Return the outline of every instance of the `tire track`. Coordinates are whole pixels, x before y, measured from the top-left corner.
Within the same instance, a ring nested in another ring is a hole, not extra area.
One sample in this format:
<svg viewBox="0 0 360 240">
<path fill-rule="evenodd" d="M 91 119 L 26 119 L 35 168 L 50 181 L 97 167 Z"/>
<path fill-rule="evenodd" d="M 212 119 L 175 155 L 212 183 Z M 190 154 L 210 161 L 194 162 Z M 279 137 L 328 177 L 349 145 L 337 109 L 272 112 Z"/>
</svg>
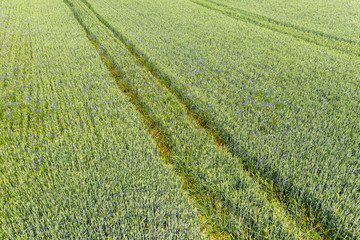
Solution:
<svg viewBox="0 0 360 240">
<path fill-rule="evenodd" d="M 167 162 L 176 165 L 178 164 L 172 160 L 175 157 L 177 150 L 173 148 L 167 139 L 172 138 L 162 130 L 160 123 L 150 116 L 146 109 L 147 108 L 139 99 L 139 93 L 134 91 L 124 80 L 121 71 L 114 60 L 110 56 L 108 52 L 97 42 L 96 38 L 82 21 L 74 9 L 72 4 L 68 0 L 64 0 L 71 8 L 74 14 L 87 33 L 89 39 L 100 52 L 103 59 L 115 79 L 120 83 L 119 88 L 132 99 L 133 104 L 137 106 L 138 111 L 142 114 L 150 129 L 154 138 L 159 142 L 164 142 L 159 144 L 159 148 L 166 155 L 163 155 Z M 173 91 L 169 85 L 170 79 L 166 79 L 162 73 L 141 54 L 137 51 L 133 45 L 123 36 L 112 27 L 100 15 L 99 21 L 103 23 L 128 49 L 136 60 L 140 64 L 159 82 L 169 91 L 179 104 L 185 109 L 188 118 L 197 124 L 198 128 L 203 128 L 213 140 L 214 144 L 228 155 L 234 157 L 233 153 L 226 146 L 225 142 L 221 136 L 203 120 L 191 111 L 191 107 L 184 102 L 176 91 Z M 191 197 L 198 202 L 202 202 L 202 207 L 204 207 L 204 211 L 216 211 L 224 223 L 230 214 L 229 210 L 218 202 L 219 200 L 227 205 L 232 205 L 229 201 L 215 192 L 209 187 L 203 185 L 199 187 L 193 176 L 192 169 L 186 166 L 181 165 L 177 166 L 177 173 L 183 177 L 185 190 L 189 192 Z M 276 206 L 277 210 L 291 219 L 290 214 L 282 206 L 283 204 L 278 197 L 274 197 L 274 192 L 269 184 L 265 183 L 259 183 L 262 191 L 266 193 L 267 198 L 272 202 L 275 202 L 274 206 Z M 301 215 L 302 219 L 298 218 L 296 227 L 302 229 L 303 232 L 310 232 L 317 239 L 322 239 L 319 233 L 312 229 L 319 227 L 307 223 Z M 224 229 L 218 228 L 208 234 L 214 239 L 229 239 L 234 235 L 229 232 L 224 231 Z M 87 2 L 85 5 L 97 16 L 99 16 Z M 204 217 L 206 221 L 210 222 L 210 225 L 215 225 L 211 218 Z M 254 181 L 255 174 L 248 173 Z M 159 140 L 156 136 L 162 136 Z M 87 1 L 81 0 L 83 3 Z"/>
<path fill-rule="evenodd" d="M 196 4 L 211 10 L 219 12 L 225 15 L 234 19 L 254 24 L 258 26 L 263 27 L 276 32 L 289 35 L 295 38 L 311 43 L 321 46 L 340 51 L 351 55 L 360 56 L 360 43 L 350 40 L 320 32 L 296 26 L 292 24 L 283 22 L 270 18 L 253 13 L 240 9 L 228 6 L 224 4 L 218 3 L 216 1 L 206 0 L 189 0 Z"/>
<path fill-rule="evenodd" d="M 123 74 L 118 68 L 114 60 L 109 55 L 105 49 L 101 47 L 101 46 L 97 40 L 83 23 L 77 14 L 72 3 L 67 0 L 63 0 L 69 7 L 81 26 L 83 27 L 89 40 L 94 46 L 98 52 L 101 58 L 107 67 L 111 75 L 116 81 L 120 91 L 130 98 L 132 103 L 140 114 L 147 125 L 151 136 L 155 140 L 156 140 L 159 151 L 159 155 L 164 159 L 167 164 L 174 164 L 173 160 L 174 156 L 173 150 L 171 146 L 167 141 L 167 137 L 161 130 L 158 123 L 148 115 L 145 109 L 146 107 L 139 100 L 139 96 L 138 92 L 129 86 L 124 79 Z M 224 215 L 227 214 L 225 209 L 218 202 L 216 198 L 216 194 L 209 189 L 204 189 L 208 194 L 200 194 L 195 190 L 197 187 L 195 181 L 192 179 L 191 174 L 186 171 L 186 169 L 181 169 L 177 168 L 176 173 L 182 178 L 183 186 L 183 190 L 189 193 L 189 201 L 194 202 L 210 203 L 207 205 L 202 206 L 208 211 L 216 211 L 220 212 Z M 200 216 L 203 218 L 203 223 L 202 230 L 209 235 L 211 239 L 231 239 L 228 233 L 224 232 L 221 233 L 217 232 L 206 232 L 206 228 L 212 223 L 212 219 L 209 219 L 204 216 Z"/>
</svg>

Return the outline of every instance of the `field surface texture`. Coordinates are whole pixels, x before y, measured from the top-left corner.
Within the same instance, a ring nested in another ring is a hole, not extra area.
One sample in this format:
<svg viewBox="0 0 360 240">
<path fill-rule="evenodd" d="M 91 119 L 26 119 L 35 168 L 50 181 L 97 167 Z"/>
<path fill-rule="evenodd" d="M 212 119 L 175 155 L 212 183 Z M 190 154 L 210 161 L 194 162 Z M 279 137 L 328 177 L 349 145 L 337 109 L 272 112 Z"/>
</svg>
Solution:
<svg viewBox="0 0 360 240">
<path fill-rule="evenodd" d="M 360 1 L 257 0 L 55 0 L 0 0 L 0 239 L 306 239 L 360 239 Z"/>
</svg>

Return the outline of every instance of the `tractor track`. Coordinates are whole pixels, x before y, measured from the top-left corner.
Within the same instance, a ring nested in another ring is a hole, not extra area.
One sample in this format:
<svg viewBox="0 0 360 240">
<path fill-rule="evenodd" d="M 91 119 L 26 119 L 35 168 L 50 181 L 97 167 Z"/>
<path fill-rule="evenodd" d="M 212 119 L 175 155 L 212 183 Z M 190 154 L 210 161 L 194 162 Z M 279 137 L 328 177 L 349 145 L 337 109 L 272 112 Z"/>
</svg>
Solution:
<svg viewBox="0 0 360 240">
<path fill-rule="evenodd" d="M 283 22 L 277 20 L 240 9 L 222 4 L 215 1 L 209 0 L 189 0 L 193 3 L 203 7 L 223 14 L 234 19 L 250 23 L 273 31 L 291 36 L 297 39 L 305 41 L 320 46 L 326 47 L 330 49 L 340 51 L 347 54 L 351 55 L 360 56 L 360 43 L 350 40 L 320 32 L 296 26 L 292 24 Z"/>
<path fill-rule="evenodd" d="M 82 22 L 74 10 L 72 4 L 67 0 L 63 0 L 71 9 L 79 23 L 84 29 L 89 40 L 97 50 L 101 58 L 107 67 L 110 74 L 117 83 L 119 90 L 125 94 L 141 115 L 144 121 L 148 126 L 150 135 L 156 140 L 160 157 L 162 157 L 167 164 L 173 164 L 172 156 L 174 156 L 172 147 L 167 143 L 165 134 L 161 130 L 156 121 L 151 118 L 146 112 L 144 107 L 139 100 L 138 93 L 127 85 L 123 78 L 123 73 L 119 70 L 114 61 L 105 50 Z M 218 204 L 214 193 L 209 189 L 205 189 L 208 194 L 203 195 L 194 191 L 195 187 L 195 182 L 190 175 L 190 174 L 183 170 L 177 168 L 176 172 L 182 179 L 183 190 L 189 194 L 189 201 L 196 202 L 203 202 L 210 203 L 207 207 L 215 209 L 225 215 L 227 211 L 222 206 Z M 204 219 L 204 216 L 200 216 L 203 220 L 203 224 L 201 227 L 204 232 L 209 235 L 211 240 L 224 239 L 231 239 L 228 233 L 216 233 L 212 232 L 208 233 L 206 231 L 206 223 L 211 223 L 211 219 Z"/>
</svg>

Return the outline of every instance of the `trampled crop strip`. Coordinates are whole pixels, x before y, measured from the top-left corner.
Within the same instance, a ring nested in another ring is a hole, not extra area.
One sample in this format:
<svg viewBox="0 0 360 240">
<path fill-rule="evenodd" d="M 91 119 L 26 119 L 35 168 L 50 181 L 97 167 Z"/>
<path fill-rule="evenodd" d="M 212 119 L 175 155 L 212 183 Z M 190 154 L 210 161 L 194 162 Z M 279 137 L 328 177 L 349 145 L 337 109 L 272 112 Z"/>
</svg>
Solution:
<svg viewBox="0 0 360 240">
<path fill-rule="evenodd" d="M 172 149 L 166 140 L 166 136 L 157 125 L 156 121 L 149 117 L 138 98 L 138 93 L 127 85 L 122 76 L 121 72 L 117 67 L 115 63 L 107 53 L 105 49 L 100 47 L 100 45 L 94 36 L 90 32 L 88 28 L 84 25 L 73 8 L 73 5 L 67 0 L 63 0 L 71 9 L 77 20 L 84 29 L 89 40 L 100 54 L 101 58 L 106 65 L 111 75 L 116 81 L 120 90 L 130 98 L 132 103 L 136 108 L 149 128 L 150 135 L 156 140 L 160 154 L 167 164 L 173 164 L 171 158 L 173 155 Z M 176 171 L 178 175 L 182 177 L 183 185 L 183 190 L 189 192 L 190 200 L 202 203 L 204 208 L 210 211 L 218 211 L 223 216 L 227 216 L 226 209 L 216 201 L 216 194 L 209 189 L 203 189 L 206 194 L 202 194 L 196 191 L 196 184 L 186 169 L 181 169 L 177 168 Z M 230 239 L 229 234 L 225 232 L 213 232 L 207 233 L 206 230 L 207 225 L 212 223 L 212 219 L 206 219 L 205 215 L 201 215 L 204 222 L 202 227 L 207 234 L 211 236 L 211 239 Z"/>
<path fill-rule="evenodd" d="M 84 0 L 80 0 L 83 2 L 89 7 L 104 25 L 110 29 L 114 34 L 117 37 L 128 47 L 128 49 L 144 67 L 170 91 L 186 109 L 188 116 L 194 119 L 197 124 L 201 127 L 203 127 L 207 130 L 208 134 L 212 136 L 214 140 L 219 147 L 224 148 L 230 153 L 238 156 L 242 155 L 246 157 L 247 156 L 242 154 L 238 154 L 238 152 L 233 150 L 235 145 L 231 145 L 228 149 L 224 143 L 228 143 L 223 139 L 228 139 L 228 142 L 232 142 L 230 136 L 225 132 L 220 131 L 215 129 L 206 119 L 199 117 L 191 112 L 191 104 L 187 104 L 180 98 L 181 93 L 175 91 L 168 85 L 172 80 L 156 68 L 154 64 L 150 63 L 147 59 L 147 57 L 137 51 L 133 45 L 129 42 L 107 22 L 98 14 L 95 11 L 91 6 L 91 5 Z M 275 197 L 276 201 L 278 201 L 284 204 L 290 204 L 286 198 L 282 198 L 285 193 L 283 194 L 277 190 L 275 182 L 270 179 L 266 179 L 271 184 L 263 183 L 263 189 L 271 190 L 273 194 L 268 194 L 268 198 L 274 198 L 274 194 L 275 195 L 279 194 L 280 197 Z M 325 234 L 326 230 L 320 229 L 322 228 L 318 226 L 314 229 L 308 225 L 317 225 L 316 220 L 312 219 L 309 224 L 302 218 L 300 225 L 310 231 L 316 230 L 320 232 L 316 236 L 322 235 L 323 239 L 327 235 Z M 246 158 L 244 162 L 245 162 L 245 168 L 252 176 L 256 176 L 256 170 L 254 173 L 247 165 L 252 161 Z M 191 178 L 185 181 L 191 186 L 192 182 Z M 215 198 L 211 197 L 209 201 L 213 202 Z M 269 186 L 274 184 L 275 188 L 269 187 Z M 186 170 L 182 175 L 186 174 Z M 88 31 L 85 25 L 84 28 Z M 133 92 L 132 89 L 128 91 Z M 193 192 L 192 194 L 197 194 Z M 76 12 L 73 13 L 76 15 Z"/>
<path fill-rule="evenodd" d="M 360 56 L 360 43 L 320 32 L 296 26 L 292 24 L 283 22 L 267 17 L 263 16 L 240 9 L 228 6 L 214 1 L 208 0 L 189 0 L 192 2 L 199 5 L 204 7 L 221 13 L 234 19 L 244 21 L 281 33 L 286 34 L 301 40 L 321 46 L 327 47 L 331 49 L 338 50 L 348 54 Z"/>
</svg>

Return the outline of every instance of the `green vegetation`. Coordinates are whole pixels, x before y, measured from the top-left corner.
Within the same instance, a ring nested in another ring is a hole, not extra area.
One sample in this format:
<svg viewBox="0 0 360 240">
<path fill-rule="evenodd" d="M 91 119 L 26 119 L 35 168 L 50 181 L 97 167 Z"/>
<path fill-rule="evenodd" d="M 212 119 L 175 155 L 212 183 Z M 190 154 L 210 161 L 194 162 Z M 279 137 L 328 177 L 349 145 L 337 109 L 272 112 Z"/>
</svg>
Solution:
<svg viewBox="0 0 360 240">
<path fill-rule="evenodd" d="M 259 1 L 211 0 L 120 0 L 57 0 L 50 4 L 43 0 L 2 1 L 1 6 L 2 42 L 1 59 L 6 61 L 0 72 L 3 81 L 1 109 L 0 155 L 1 189 L 0 236 L 4 238 L 25 237 L 91 238 L 164 239 L 360 239 L 360 175 L 359 44 L 356 35 L 345 35 L 350 4 L 342 6 L 335 19 L 339 19 L 336 30 L 330 29 L 326 23 L 332 15 L 322 14 L 318 23 L 312 14 L 315 8 L 333 13 L 341 1 L 334 1 L 328 7 L 323 0 L 310 7 L 305 0 L 292 4 L 303 11 L 305 27 L 296 17 L 298 13 L 282 0 Z M 351 30 L 355 33 L 360 30 L 355 27 Z"/>
</svg>

